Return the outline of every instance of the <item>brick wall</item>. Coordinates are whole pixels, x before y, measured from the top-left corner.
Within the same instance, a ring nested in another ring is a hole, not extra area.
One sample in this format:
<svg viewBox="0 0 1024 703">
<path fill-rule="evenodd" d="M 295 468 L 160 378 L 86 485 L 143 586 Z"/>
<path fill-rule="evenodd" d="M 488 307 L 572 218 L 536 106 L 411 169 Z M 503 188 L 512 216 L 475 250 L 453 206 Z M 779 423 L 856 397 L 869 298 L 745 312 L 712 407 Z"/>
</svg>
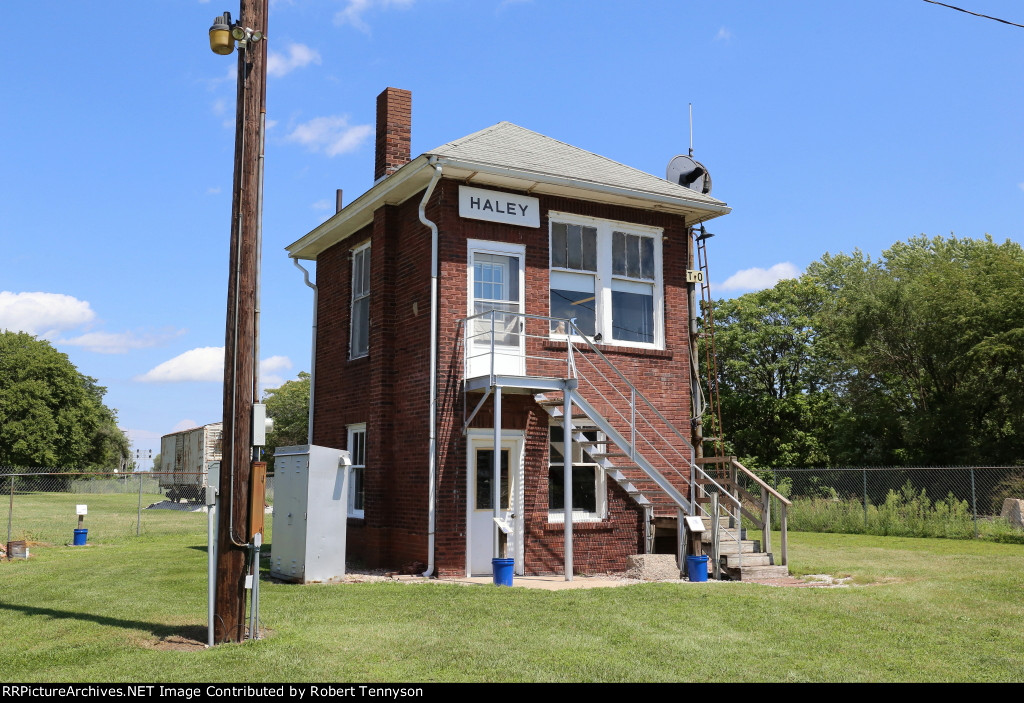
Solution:
<svg viewBox="0 0 1024 703">
<path fill-rule="evenodd" d="M 366 519 L 350 522 L 350 553 L 369 565 L 397 567 L 412 561 L 427 561 L 430 232 L 417 219 L 420 194 L 397 206 L 384 206 L 376 212 L 373 224 L 323 253 L 318 260 L 319 301 L 314 431 L 314 443 L 345 448 L 347 424 L 367 422 Z M 435 559 L 439 576 L 464 575 L 466 560 L 466 438 L 462 435 L 463 406 L 459 320 L 467 315 L 467 238 L 525 244 L 526 313 L 548 315 L 548 211 L 552 210 L 663 228 L 665 350 L 628 350 L 606 345 L 601 350 L 645 391 L 654 404 L 681 430 L 690 426 L 686 282 L 688 240 L 684 221 L 678 216 L 540 195 L 542 216 L 539 230 L 459 218 L 458 183 L 442 179 L 427 210 L 440 229 L 439 402 L 437 499 Z M 561 573 L 563 526 L 547 523 L 548 415 L 530 397 L 505 395 L 502 426 L 524 431 L 526 442 L 526 573 Z M 643 511 L 612 480 L 607 481 L 609 520 L 575 525 L 574 561 L 578 570 L 585 573 L 624 569 L 626 556 L 643 551 Z M 369 238 L 371 242 L 370 356 L 348 360 L 348 339 L 351 286 L 350 248 Z M 556 350 L 557 343 L 530 339 L 528 354 Z M 487 406 L 472 423 L 477 427 L 490 427 L 492 414 Z"/>
</svg>

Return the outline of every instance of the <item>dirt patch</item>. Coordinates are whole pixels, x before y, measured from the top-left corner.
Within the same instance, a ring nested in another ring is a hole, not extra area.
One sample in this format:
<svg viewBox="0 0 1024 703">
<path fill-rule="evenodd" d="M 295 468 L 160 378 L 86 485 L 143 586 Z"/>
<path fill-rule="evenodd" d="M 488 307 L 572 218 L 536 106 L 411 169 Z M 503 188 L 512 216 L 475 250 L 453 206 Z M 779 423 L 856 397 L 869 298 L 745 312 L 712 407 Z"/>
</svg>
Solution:
<svg viewBox="0 0 1024 703">
<path fill-rule="evenodd" d="M 801 577 L 787 577 L 772 579 L 752 579 L 743 581 L 743 583 L 752 583 L 780 587 L 826 588 L 844 588 L 852 586 L 852 577 L 837 577 L 825 574 L 814 574 Z"/>
<path fill-rule="evenodd" d="M 151 649 L 170 651 L 198 651 L 206 649 L 207 631 L 206 626 L 186 626 L 164 636 L 146 638 L 135 643 L 140 647 Z"/>
</svg>

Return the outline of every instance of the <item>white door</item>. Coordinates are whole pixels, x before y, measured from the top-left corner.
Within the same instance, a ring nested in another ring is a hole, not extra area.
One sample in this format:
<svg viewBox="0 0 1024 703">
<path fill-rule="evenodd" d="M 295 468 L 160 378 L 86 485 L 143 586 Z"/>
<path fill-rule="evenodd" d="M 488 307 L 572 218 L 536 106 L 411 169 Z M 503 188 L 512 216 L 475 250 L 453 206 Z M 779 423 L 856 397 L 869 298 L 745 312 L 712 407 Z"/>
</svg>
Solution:
<svg viewBox="0 0 1024 703">
<path fill-rule="evenodd" d="M 525 371 L 524 319 L 519 314 L 523 312 L 523 293 L 525 252 L 521 246 L 487 242 L 476 242 L 476 246 L 470 249 L 469 272 L 469 316 L 479 315 L 468 328 L 467 361 L 467 377 L 473 378 L 493 373 L 507 375 L 523 375 Z"/>
<path fill-rule="evenodd" d="M 493 573 L 491 560 L 494 556 L 493 463 L 493 430 L 472 431 L 469 442 L 467 479 L 468 497 L 467 572 L 471 575 L 489 575 Z M 512 524 L 513 530 L 508 536 L 508 556 L 516 559 L 515 572 L 521 574 L 523 559 L 523 521 L 522 516 L 523 494 L 522 433 L 504 431 L 501 443 L 501 499 L 500 516 Z"/>
</svg>

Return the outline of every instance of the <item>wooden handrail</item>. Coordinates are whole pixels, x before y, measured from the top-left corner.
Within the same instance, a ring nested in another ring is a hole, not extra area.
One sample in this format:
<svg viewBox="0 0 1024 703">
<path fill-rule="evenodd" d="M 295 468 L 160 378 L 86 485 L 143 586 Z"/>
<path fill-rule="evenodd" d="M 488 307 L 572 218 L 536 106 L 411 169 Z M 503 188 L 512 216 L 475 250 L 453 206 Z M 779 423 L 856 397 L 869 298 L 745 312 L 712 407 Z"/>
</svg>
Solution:
<svg viewBox="0 0 1024 703">
<path fill-rule="evenodd" d="M 761 487 L 769 492 L 773 496 L 780 500 L 784 505 L 788 506 L 792 505 L 791 501 L 784 497 L 755 474 L 738 462 L 735 457 L 729 457 L 730 463 L 743 472 L 756 483 Z"/>
</svg>

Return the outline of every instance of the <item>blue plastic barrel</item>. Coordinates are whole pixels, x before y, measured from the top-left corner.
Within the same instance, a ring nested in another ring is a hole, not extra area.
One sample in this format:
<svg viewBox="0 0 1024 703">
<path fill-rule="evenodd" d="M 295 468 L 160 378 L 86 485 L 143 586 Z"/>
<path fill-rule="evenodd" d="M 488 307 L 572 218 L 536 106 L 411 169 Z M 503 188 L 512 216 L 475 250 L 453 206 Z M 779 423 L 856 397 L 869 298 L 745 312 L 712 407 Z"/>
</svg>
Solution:
<svg viewBox="0 0 1024 703">
<path fill-rule="evenodd" d="M 514 558 L 494 558 L 492 561 L 493 581 L 494 585 L 503 586 L 513 586 L 514 562 Z"/>
<path fill-rule="evenodd" d="M 687 573 L 688 579 L 692 582 L 706 582 L 708 579 L 708 563 L 709 559 L 707 555 L 702 555 L 698 556 L 686 556 Z"/>
<path fill-rule="evenodd" d="M 74 529 L 74 535 L 73 546 L 85 546 L 87 542 L 87 538 L 88 528 L 82 529 Z"/>
</svg>

